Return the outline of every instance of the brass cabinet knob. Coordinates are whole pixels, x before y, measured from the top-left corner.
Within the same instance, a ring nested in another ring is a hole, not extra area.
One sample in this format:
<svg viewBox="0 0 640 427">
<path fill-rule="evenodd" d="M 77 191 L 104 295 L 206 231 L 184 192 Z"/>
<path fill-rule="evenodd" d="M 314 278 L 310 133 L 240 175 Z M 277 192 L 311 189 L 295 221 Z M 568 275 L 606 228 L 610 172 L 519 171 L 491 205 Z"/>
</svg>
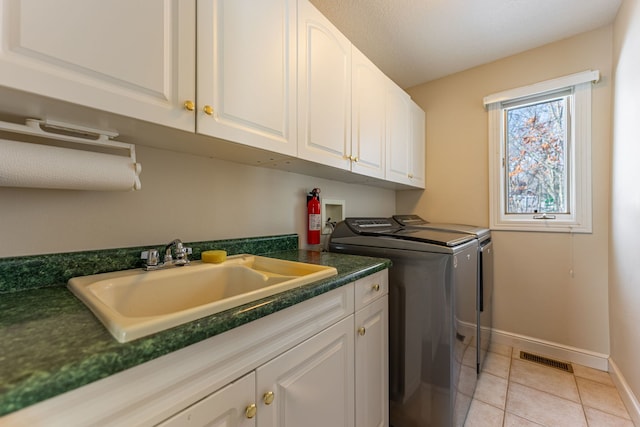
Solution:
<svg viewBox="0 0 640 427">
<path fill-rule="evenodd" d="M 195 109 L 195 105 L 193 101 L 188 100 L 184 102 L 184 108 L 189 111 L 194 111 Z"/>
<path fill-rule="evenodd" d="M 373 291 L 378 292 L 380 289 L 380 285 L 378 284 L 374 284 L 372 287 L 372 289 Z"/>
<path fill-rule="evenodd" d="M 414 177 L 414 175 L 412 174 L 408 174 L 408 178 L 411 179 L 415 178 Z"/>
<path fill-rule="evenodd" d="M 366 332 L 366 329 L 363 327 L 359 327 L 357 331 L 360 336 L 364 336 Z"/>
<path fill-rule="evenodd" d="M 212 107 L 209 105 L 205 105 L 203 108 L 204 113 L 210 116 L 213 115 L 213 107 Z"/>
<path fill-rule="evenodd" d="M 245 414 L 246 418 L 250 419 L 255 417 L 256 416 L 257 408 L 255 404 L 252 404 L 246 407 Z"/>
<path fill-rule="evenodd" d="M 271 391 L 267 391 L 263 396 L 263 401 L 266 405 L 270 405 L 274 400 L 275 396 L 273 392 Z"/>
</svg>

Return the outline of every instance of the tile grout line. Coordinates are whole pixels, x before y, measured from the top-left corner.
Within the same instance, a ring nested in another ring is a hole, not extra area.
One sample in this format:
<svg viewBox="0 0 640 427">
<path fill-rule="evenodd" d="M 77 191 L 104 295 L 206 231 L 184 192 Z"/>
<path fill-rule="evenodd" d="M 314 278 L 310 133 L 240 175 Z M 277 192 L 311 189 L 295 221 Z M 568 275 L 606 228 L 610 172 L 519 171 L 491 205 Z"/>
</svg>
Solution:
<svg viewBox="0 0 640 427">
<path fill-rule="evenodd" d="M 504 406 L 503 415 L 503 422 L 501 426 L 506 427 L 507 402 L 508 402 L 509 393 L 511 385 L 511 375 L 513 359 L 513 348 L 512 348 L 509 355 L 509 367 L 507 375 L 507 389 L 506 389 Z"/>
<path fill-rule="evenodd" d="M 586 414 L 585 405 L 584 403 L 582 394 L 579 387 L 575 370 L 575 368 L 572 373 L 574 384 L 575 382 L 576 389 L 578 392 L 578 398 L 579 398 L 582 409 L 583 417 L 584 417 L 586 426 L 589 427 L 589 422 L 588 418 Z"/>
</svg>

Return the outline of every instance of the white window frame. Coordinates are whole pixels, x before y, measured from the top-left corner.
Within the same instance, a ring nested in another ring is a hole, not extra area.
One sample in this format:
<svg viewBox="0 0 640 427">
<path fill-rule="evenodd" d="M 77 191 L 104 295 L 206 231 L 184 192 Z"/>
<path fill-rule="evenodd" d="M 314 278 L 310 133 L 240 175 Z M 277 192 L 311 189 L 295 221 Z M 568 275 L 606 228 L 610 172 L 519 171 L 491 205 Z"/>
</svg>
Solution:
<svg viewBox="0 0 640 427">
<path fill-rule="evenodd" d="M 592 70 L 494 94 L 484 98 L 484 104 L 489 113 L 489 160 L 490 228 L 496 230 L 592 233 L 592 194 L 591 171 L 591 90 L 593 83 L 599 81 L 599 71 Z M 503 105 L 531 97 L 554 93 L 564 89 L 571 89 L 572 116 L 569 120 L 570 132 L 569 150 L 567 154 L 570 165 L 569 176 L 570 183 L 568 191 L 569 195 L 568 205 L 569 214 L 506 214 L 505 152 L 504 111 Z"/>
</svg>

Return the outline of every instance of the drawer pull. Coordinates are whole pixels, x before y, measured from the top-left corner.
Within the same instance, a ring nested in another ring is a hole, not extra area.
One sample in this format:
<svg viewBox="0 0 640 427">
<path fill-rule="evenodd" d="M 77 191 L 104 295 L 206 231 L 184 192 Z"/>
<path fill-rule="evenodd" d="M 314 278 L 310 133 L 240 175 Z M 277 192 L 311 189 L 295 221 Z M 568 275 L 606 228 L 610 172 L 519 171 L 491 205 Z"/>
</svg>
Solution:
<svg viewBox="0 0 640 427">
<path fill-rule="evenodd" d="M 378 284 L 374 284 L 372 287 L 372 289 L 373 291 L 378 292 L 380 289 L 380 285 Z"/>
<path fill-rule="evenodd" d="M 188 100 L 184 102 L 184 108 L 189 111 L 194 111 L 195 109 L 195 105 L 192 100 Z"/>
<path fill-rule="evenodd" d="M 263 396 L 263 401 L 266 405 L 270 405 L 274 400 L 275 396 L 273 392 L 271 391 L 267 391 Z"/>
<path fill-rule="evenodd" d="M 245 414 L 246 418 L 251 419 L 255 417 L 256 416 L 257 408 L 255 404 L 252 404 L 246 407 Z"/>
</svg>

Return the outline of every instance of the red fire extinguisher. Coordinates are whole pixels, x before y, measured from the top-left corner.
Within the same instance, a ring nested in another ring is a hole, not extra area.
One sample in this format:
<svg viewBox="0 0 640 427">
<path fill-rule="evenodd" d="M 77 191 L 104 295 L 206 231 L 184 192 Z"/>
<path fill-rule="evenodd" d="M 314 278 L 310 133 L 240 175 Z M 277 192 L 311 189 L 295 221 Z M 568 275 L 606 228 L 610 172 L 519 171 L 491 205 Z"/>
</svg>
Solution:
<svg viewBox="0 0 640 427">
<path fill-rule="evenodd" d="M 320 189 L 315 187 L 307 197 L 308 231 L 308 244 L 320 244 L 321 226 L 321 214 L 319 197 Z"/>
</svg>

